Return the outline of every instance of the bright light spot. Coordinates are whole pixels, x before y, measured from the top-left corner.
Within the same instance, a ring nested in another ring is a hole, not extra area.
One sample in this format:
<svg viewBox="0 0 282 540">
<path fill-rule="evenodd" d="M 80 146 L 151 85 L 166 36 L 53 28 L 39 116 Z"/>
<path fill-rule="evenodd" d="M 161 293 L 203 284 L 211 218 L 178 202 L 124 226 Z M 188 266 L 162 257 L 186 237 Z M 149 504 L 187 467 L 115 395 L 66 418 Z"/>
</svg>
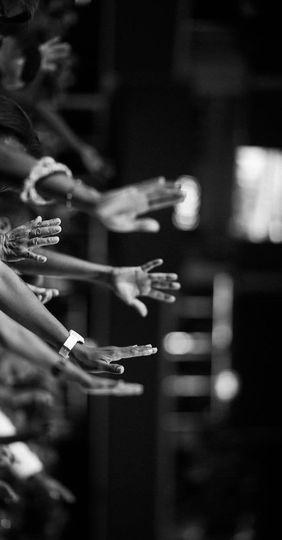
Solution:
<svg viewBox="0 0 282 540">
<path fill-rule="evenodd" d="M 235 398 L 239 391 L 240 385 L 238 375 L 234 372 L 229 370 L 225 370 L 218 374 L 215 379 L 214 384 L 214 390 L 216 395 L 219 400 L 224 401 L 230 401 Z"/>
<path fill-rule="evenodd" d="M 190 334 L 183 332 L 171 332 L 165 336 L 164 341 L 164 347 L 166 351 L 170 354 L 181 354 L 179 355 L 190 353 L 193 349 L 193 340 Z"/>
<path fill-rule="evenodd" d="M 231 229 L 235 235 L 249 240 L 255 243 L 266 241 L 277 243 L 282 243 L 282 180 L 282 154 L 281 150 L 259 147 L 243 146 L 237 148 L 236 155 L 235 180 L 235 189 L 233 197 L 233 215 L 231 221 Z"/>
<path fill-rule="evenodd" d="M 211 351 L 211 338 L 210 333 L 200 332 L 189 333 L 183 332 L 170 332 L 164 337 L 163 344 L 165 351 L 169 354 L 173 355 L 177 355 L 194 354 L 192 355 L 209 354 Z"/>
<path fill-rule="evenodd" d="M 185 199 L 180 203 L 176 205 L 172 218 L 173 224 L 178 228 L 182 230 L 193 230 L 198 226 L 199 222 L 199 212 L 201 199 L 200 186 L 198 182 L 193 177 L 189 176 L 181 176 L 177 182 L 177 184 L 181 186 L 181 190 L 185 195 Z"/>
</svg>

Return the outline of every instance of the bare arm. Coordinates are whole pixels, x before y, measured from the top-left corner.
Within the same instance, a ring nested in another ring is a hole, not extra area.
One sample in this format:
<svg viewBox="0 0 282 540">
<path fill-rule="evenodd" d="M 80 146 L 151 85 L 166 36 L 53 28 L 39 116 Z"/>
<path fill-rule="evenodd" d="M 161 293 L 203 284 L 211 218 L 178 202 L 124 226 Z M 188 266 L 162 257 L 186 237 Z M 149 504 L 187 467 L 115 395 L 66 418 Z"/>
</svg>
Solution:
<svg viewBox="0 0 282 540">
<path fill-rule="evenodd" d="M 47 257 L 47 261 L 43 264 L 34 260 L 19 261 L 12 264 L 11 267 L 29 275 L 39 274 L 47 276 L 54 276 L 83 281 L 90 281 L 88 282 L 98 281 L 108 285 L 111 280 L 111 275 L 113 270 L 112 266 L 98 264 L 67 255 L 47 249 L 35 250 L 39 255 Z"/>
<path fill-rule="evenodd" d="M 94 214 L 96 204 L 100 194 L 93 188 L 83 183 L 78 185 L 77 181 L 62 174 L 57 173 L 41 179 L 38 183 L 37 188 L 40 194 L 48 199 L 56 198 L 56 200 L 66 202 L 68 193 L 72 192 L 72 202 L 73 206 L 87 213 Z M 24 152 L 17 151 L 2 144 L 0 147 L 0 173 L 7 178 L 7 183 L 16 189 L 21 191 L 25 179 L 37 162 L 35 158 Z"/>
<path fill-rule="evenodd" d="M 45 341 L 49 343 L 58 350 L 68 337 L 68 331 L 37 299 L 22 280 L 17 276 L 15 272 L 2 262 L 0 260 L 0 309 L 13 319 L 26 328 L 39 336 Z"/>
</svg>

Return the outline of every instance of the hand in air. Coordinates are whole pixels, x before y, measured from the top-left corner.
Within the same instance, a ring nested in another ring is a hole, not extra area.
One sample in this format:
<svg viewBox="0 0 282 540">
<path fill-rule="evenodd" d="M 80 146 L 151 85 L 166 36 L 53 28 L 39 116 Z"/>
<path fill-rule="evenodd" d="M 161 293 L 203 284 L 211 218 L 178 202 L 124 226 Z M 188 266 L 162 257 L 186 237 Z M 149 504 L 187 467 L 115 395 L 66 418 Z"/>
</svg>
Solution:
<svg viewBox="0 0 282 540">
<path fill-rule="evenodd" d="M 138 383 L 127 382 L 120 379 L 116 379 L 101 377 L 92 377 L 92 387 L 87 389 L 87 394 L 101 396 L 116 396 L 120 397 L 127 396 L 135 396 L 143 394 L 144 389 L 143 385 Z"/>
<path fill-rule="evenodd" d="M 59 296 L 59 290 L 57 289 L 41 287 L 38 287 L 29 283 L 27 283 L 27 285 L 31 291 L 35 294 L 38 299 L 42 304 L 46 304 L 47 303 L 52 299 L 58 296 Z"/>
<path fill-rule="evenodd" d="M 53 500 L 65 502 L 71 504 L 75 502 L 75 497 L 71 491 L 53 477 L 49 476 L 43 472 L 34 475 L 31 480 L 41 487 L 47 494 Z"/>
<path fill-rule="evenodd" d="M 0 501 L 2 501 L 6 504 L 16 503 L 19 501 L 19 497 L 17 493 L 14 490 L 6 481 L 0 480 Z"/>
<path fill-rule="evenodd" d="M 167 181 L 162 177 L 155 179 L 146 181 L 103 193 L 98 201 L 96 208 L 96 215 L 108 230 L 121 233 L 132 232 L 158 232 L 160 228 L 159 222 L 151 218 L 140 218 L 141 215 L 150 212 L 173 206 L 185 199 L 180 185 L 175 182 Z"/>
<path fill-rule="evenodd" d="M 112 287 L 116 295 L 129 305 L 136 309 L 140 315 L 144 317 L 149 313 L 146 305 L 137 298 L 143 296 L 164 302 L 171 303 L 175 301 L 175 295 L 170 293 L 182 288 L 180 284 L 177 280 L 178 276 L 174 273 L 168 273 L 158 272 L 148 273 L 153 269 L 163 264 L 163 259 L 155 259 L 140 266 L 132 267 L 128 267 L 114 268 L 113 273 L 113 280 Z"/>
<path fill-rule="evenodd" d="M 61 220 L 57 218 L 43 221 L 41 215 L 36 218 L 23 224 L 0 236 L 0 258 L 6 262 L 14 262 L 26 259 L 31 259 L 41 263 L 46 262 L 47 257 L 37 254 L 34 249 L 56 244 L 60 241 L 58 235 L 61 231 Z"/>
<path fill-rule="evenodd" d="M 71 48 L 69 44 L 60 42 L 60 37 L 58 36 L 47 41 L 39 46 L 39 50 L 41 57 L 41 70 L 47 72 L 55 72 L 58 68 L 59 64 L 66 61 L 70 54 Z"/>
<path fill-rule="evenodd" d="M 115 374 L 122 374 L 124 371 L 124 367 L 116 363 L 117 362 L 123 359 L 132 358 L 143 356 L 148 356 L 156 353 L 158 349 L 149 344 L 140 346 L 136 345 L 124 347 L 113 346 L 101 347 L 93 347 L 86 345 L 77 344 L 73 351 L 73 358 L 78 363 L 79 367 L 85 370 L 89 373 L 101 373 L 105 372 Z"/>
</svg>

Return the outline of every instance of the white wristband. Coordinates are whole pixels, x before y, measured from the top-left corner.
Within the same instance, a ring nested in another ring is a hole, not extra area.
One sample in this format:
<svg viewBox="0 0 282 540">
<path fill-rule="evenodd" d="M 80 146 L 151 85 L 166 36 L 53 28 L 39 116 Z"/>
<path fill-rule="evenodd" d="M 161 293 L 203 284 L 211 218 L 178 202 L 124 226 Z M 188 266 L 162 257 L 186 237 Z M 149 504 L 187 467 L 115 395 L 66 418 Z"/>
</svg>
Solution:
<svg viewBox="0 0 282 540">
<path fill-rule="evenodd" d="M 67 358 L 68 358 L 71 351 L 78 342 L 80 343 L 84 343 L 84 338 L 79 334 L 73 330 L 69 330 L 69 335 L 68 337 L 62 346 L 59 351 L 59 355 L 66 359 Z"/>
</svg>

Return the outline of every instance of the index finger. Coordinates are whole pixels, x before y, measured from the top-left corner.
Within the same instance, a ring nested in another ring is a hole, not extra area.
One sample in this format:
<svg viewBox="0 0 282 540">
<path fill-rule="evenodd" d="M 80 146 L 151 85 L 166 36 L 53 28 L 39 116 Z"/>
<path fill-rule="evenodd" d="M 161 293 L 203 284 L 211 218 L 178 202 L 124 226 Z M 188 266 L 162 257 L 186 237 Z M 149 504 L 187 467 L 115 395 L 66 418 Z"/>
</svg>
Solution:
<svg viewBox="0 0 282 540">
<path fill-rule="evenodd" d="M 141 267 L 143 271 L 148 272 L 154 268 L 155 268 L 163 264 L 163 259 L 155 259 L 150 261 L 149 260 L 146 264 L 145 262 Z"/>
<path fill-rule="evenodd" d="M 40 224 L 41 227 L 50 226 L 56 226 L 61 224 L 61 219 L 59 218 L 54 218 L 47 220 L 43 220 Z"/>
</svg>

